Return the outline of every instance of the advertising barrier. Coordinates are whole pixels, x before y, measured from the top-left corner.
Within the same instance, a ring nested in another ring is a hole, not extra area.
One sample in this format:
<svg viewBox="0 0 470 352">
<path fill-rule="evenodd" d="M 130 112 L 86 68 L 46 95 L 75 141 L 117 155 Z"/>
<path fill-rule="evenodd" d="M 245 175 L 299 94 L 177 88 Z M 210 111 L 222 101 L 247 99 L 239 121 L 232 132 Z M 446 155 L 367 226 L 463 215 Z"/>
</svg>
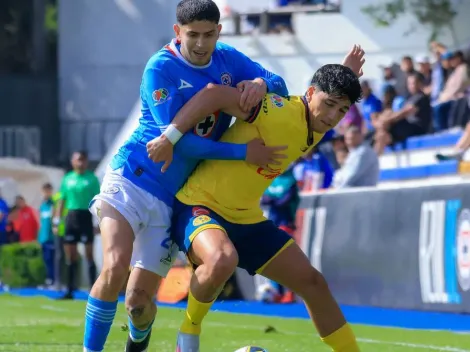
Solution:
<svg viewBox="0 0 470 352">
<path fill-rule="evenodd" d="M 335 296 L 341 304 L 470 313 L 470 183 L 439 186 L 385 190 L 381 189 L 324 194 L 303 197 L 299 215 L 299 240 L 313 265 L 324 274 Z"/>
</svg>

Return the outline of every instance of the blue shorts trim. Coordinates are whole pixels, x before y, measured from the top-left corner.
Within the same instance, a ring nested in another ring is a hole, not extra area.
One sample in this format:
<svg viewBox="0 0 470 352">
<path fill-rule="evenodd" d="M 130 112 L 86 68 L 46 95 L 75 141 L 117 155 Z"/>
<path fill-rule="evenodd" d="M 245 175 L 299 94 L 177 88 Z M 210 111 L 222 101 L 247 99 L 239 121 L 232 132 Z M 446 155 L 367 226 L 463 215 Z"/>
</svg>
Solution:
<svg viewBox="0 0 470 352">
<path fill-rule="evenodd" d="M 172 240 L 179 245 L 180 250 L 187 254 L 191 246 L 192 242 L 198 234 L 207 229 L 219 229 L 225 232 L 234 245 L 238 253 L 239 261 L 239 267 L 247 270 L 250 275 L 256 274 L 258 270 L 263 268 L 275 257 L 293 241 L 290 235 L 277 227 L 273 222 L 269 220 L 254 224 L 237 224 L 229 222 L 215 212 L 204 206 L 193 206 L 187 205 L 176 200 L 173 207 L 172 230 Z"/>
</svg>

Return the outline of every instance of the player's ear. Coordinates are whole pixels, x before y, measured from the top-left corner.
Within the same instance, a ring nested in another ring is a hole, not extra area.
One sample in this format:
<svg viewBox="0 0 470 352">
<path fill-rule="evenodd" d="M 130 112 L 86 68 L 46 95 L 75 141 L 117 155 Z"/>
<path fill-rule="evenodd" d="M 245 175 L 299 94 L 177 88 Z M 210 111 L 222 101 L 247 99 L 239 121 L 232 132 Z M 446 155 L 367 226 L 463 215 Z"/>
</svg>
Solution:
<svg viewBox="0 0 470 352">
<path fill-rule="evenodd" d="M 315 91 L 315 87 L 313 86 L 309 86 L 308 90 L 307 88 L 306 97 L 309 102 L 312 97 Z"/>
<path fill-rule="evenodd" d="M 222 24 L 218 24 L 217 26 L 218 36 L 219 38 L 222 28 Z"/>
<path fill-rule="evenodd" d="M 181 29 L 179 25 L 178 24 L 174 24 L 173 27 L 175 34 L 176 39 L 179 39 L 177 40 L 181 39 L 180 37 L 180 33 Z"/>
</svg>

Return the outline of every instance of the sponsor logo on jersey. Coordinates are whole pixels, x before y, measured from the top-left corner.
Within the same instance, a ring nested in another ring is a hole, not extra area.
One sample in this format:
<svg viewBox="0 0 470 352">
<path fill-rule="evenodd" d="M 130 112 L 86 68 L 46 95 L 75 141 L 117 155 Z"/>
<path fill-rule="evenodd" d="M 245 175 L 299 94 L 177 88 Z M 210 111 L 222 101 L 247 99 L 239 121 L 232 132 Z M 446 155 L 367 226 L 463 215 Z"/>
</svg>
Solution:
<svg viewBox="0 0 470 352">
<path fill-rule="evenodd" d="M 273 105 L 279 108 L 283 107 L 284 103 L 283 104 L 283 100 L 280 96 L 276 95 L 271 95 L 271 101 Z"/>
<path fill-rule="evenodd" d="M 168 90 L 164 88 L 159 88 L 161 89 L 156 90 L 152 93 L 152 97 L 155 103 L 154 102 L 154 106 L 156 106 L 164 103 L 169 100 L 170 100 L 170 96 Z"/>
<path fill-rule="evenodd" d="M 275 178 L 281 174 L 281 169 L 268 170 L 263 168 L 264 167 L 260 167 L 257 169 L 257 173 L 264 177 L 266 179 L 271 180 Z"/>
<path fill-rule="evenodd" d="M 189 83 L 186 81 L 182 79 L 180 79 L 180 85 L 178 89 L 180 90 L 188 88 L 193 88 L 193 86 Z"/>
<path fill-rule="evenodd" d="M 200 226 L 211 221 L 211 218 L 209 216 L 205 215 L 201 215 L 199 216 L 193 220 L 193 226 Z"/>
<path fill-rule="evenodd" d="M 192 215 L 197 217 L 198 216 L 204 215 L 208 215 L 210 214 L 209 210 L 205 209 L 206 208 L 197 207 L 193 207 L 192 210 Z"/>
<path fill-rule="evenodd" d="M 232 77 L 230 73 L 226 72 L 223 72 L 221 76 L 221 83 L 224 85 L 231 86 L 232 84 Z"/>
</svg>

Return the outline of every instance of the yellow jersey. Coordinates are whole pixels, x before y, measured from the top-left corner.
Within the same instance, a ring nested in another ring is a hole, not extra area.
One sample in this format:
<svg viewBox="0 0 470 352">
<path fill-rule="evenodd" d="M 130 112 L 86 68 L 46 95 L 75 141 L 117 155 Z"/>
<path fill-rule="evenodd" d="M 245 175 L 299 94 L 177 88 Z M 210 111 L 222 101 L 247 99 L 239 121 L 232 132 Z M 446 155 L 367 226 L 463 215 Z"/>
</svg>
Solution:
<svg viewBox="0 0 470 352">
<path fill-rule="evenodd" d="M 280 152 L 287 155 L 287 159 L 281 159 L 282 165 L 271 167 L 275 172 L 241 161 L 211 160 L 202 161 L 176 196 L 178 200 L 187 205 L 200 205 L 205 206 L 217 213 L 229 222 L 241 224 L 252 224 L 266 220 L 259 205 L 262 195 L 276 177 L 281 174 L 295 161 L 320 141 L 324 134 L 315 133 L 310 130 L 307 103 L 304 97 L 292 96 L 285 98 L 272 94 L 267 94 L 263 100 L 254 110 L 253 114 L 245 121 L 238 119 L 222 136 L 221 141 L 239 144 L 244 144 L 256 138 L 261 138 L 267 146 L 274 146 L 287 145 L 288 149 Z"/>
</svg>

